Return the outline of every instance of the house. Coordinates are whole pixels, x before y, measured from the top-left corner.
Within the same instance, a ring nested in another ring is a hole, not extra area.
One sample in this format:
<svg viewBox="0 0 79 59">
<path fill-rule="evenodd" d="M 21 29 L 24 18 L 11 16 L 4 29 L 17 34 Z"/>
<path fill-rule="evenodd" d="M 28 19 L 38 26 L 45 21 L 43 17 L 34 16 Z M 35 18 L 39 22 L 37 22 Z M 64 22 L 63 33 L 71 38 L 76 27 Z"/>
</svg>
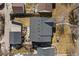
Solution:
<svg viewBox="0 0 79 59">
<path fill-rule="evenodd" d="M 52 30 L 55 24 L 52 18 L 42 17 L 31 17 L 30 20 L 30 39 L 32 42 L 34 48 L 39 47 L 46 47 L 51 46 L 51 43 L 52 33 L 54 33 L 53 30 Z"/>
</svg>

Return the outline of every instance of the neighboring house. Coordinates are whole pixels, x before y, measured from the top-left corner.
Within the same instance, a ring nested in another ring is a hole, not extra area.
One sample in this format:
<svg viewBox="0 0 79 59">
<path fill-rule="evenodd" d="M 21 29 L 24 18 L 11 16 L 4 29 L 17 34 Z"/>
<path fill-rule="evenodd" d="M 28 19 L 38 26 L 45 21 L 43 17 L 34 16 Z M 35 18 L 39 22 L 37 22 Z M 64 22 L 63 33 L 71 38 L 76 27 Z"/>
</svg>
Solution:
<svg viewBox="0 0 79 59">
<path fill-rule="evenodd" d="M 24 7 L 24 3 L 12 3 L 13 14 L 23 14 L 25 11 Z"/>
<path fill-rule="evenodd" d="M 20 46 L 22 42 L 21 35 L 21 31 L 22 27 L 20 23 L 14 22 L 13 21 L 11 25 L 10 38 L 10 44 L 11 46 L 15 46 L 20 44 Z"/>
<path fill-rule="evenodd" d="M 50 3 L 39 3 L 38 6 L 38 10 L 37 8 L 38 12 L 45 12 L 49 13 L 52 12 L 52 4 Z"/>
<path fill-rule="evenodd" d="M 52 10 L 52 4 L 50 3 L 39 3 L 37 8 L 37 12 L 41 15 L 39 16 L 42 16 L 45 17 L 43 16 L 48 17 L 52 17 L 52 12 L 53 8 Z"/>
</svg>

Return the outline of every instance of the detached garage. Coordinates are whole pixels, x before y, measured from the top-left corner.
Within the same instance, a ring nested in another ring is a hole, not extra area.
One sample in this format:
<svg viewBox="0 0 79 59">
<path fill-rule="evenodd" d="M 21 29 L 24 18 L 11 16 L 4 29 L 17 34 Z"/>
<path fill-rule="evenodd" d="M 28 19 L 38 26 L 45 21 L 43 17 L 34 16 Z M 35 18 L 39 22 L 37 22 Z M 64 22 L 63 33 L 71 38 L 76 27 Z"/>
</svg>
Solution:
<svg viewBox="0 0 79 59">
<path fill-rule="evenodd" d="M 21 36 L 21 24 L 20 23 L 12 22 L 11 26 L 10 37 L 10 45 L 12 46 L 21 45 L 22 41 Z"/>
</svg>

